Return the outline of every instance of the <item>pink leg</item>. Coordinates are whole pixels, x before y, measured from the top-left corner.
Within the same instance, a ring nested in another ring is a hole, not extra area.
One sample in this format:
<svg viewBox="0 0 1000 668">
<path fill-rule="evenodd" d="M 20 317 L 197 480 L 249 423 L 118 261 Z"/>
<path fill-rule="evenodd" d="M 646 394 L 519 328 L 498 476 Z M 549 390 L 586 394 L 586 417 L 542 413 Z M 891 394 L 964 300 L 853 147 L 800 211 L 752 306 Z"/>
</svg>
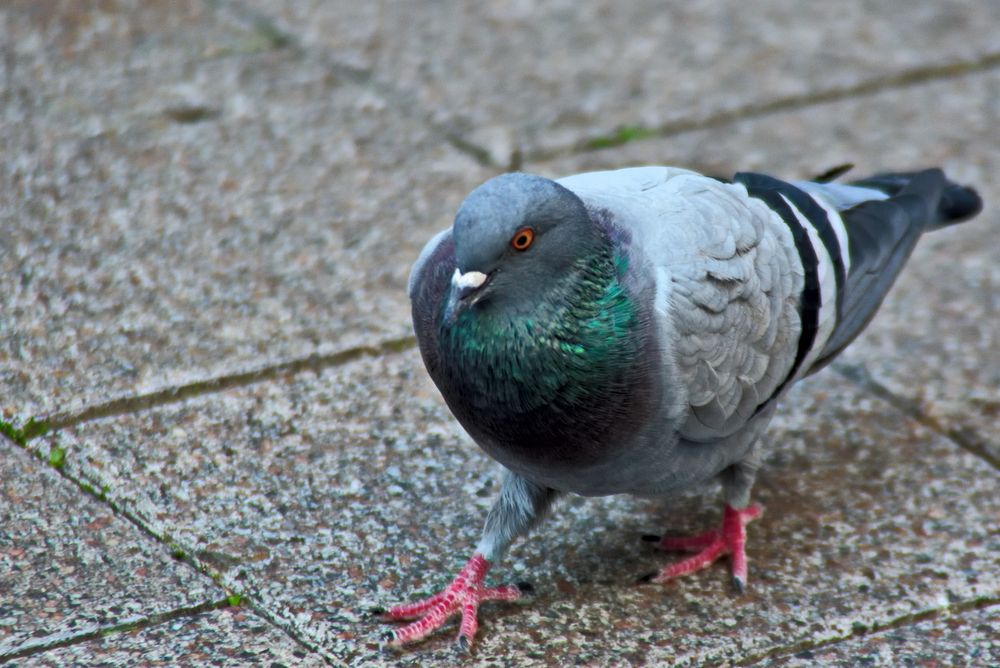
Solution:
<svg viewBox="0 0 1000 668">
<path fill-rule="evenodd" d="M 660 583 L 697 571 L 713 563 L 721 556 L 728 554 L 732 557 L 732 571 L 734 584 L 741 593 L 745 587 L 747 576 L 747 564 L 745 552 L 745 525 L 762 514 L 760 505 L 754 504 L 742 510 L 737 510 L 728 505 L 725 506 L 722 527 L 693 537 L 665 537 L 659 540 L 658 546 L 665 550 L 676 551 L 697 551 L 695 555 L 678 563 L 664 567 L 651 581 Z"/>
<path fill-rule="evenodd" d="M 484 585 L 484 578 L 491 564 L 480 554 L 475 553 L 447 588 L 441 592 L 424 600 L 392 608 L 382 616 L 387 620 L 400 620 L 420 617 L 415 621 L 391 632 L 391 644 L 398 646 L 419 640 L 443 625 L 453 614 L 460 613 L 461 619 L 458 641 L 463 648 L 471 648 L 478 626 L 477 616 L 479 604 L 485 601 L 496 600 L 510 601 L 519 598 L 521 593 L 518 587 L 510 585 L 489 588 Z"/>
</svg>

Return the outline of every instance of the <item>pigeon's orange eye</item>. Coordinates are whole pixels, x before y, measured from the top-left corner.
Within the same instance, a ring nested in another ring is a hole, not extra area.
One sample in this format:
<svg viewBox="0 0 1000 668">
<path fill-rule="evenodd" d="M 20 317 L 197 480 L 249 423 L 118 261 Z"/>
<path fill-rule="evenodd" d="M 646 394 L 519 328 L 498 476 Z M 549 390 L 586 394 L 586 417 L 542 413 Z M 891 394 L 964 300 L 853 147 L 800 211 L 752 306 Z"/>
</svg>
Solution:
<svg viewBox="0 0 1000 668">
<path fill-rule="evenodd" d="M 521 228 L 511 239 L 510 244 L 512 248 L 518 251 L 523 251 L 528 249 L 532 245 L 534 238 L 534 231 L 530 228 Z"/>
</svg>

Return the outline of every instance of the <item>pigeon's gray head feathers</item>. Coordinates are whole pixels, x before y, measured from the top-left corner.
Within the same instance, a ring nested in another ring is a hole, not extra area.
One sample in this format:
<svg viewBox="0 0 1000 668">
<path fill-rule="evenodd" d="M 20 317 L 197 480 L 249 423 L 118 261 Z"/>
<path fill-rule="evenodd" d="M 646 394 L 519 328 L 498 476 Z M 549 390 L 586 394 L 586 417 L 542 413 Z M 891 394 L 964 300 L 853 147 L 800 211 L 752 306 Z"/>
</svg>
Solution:
<svg viewBox="0 0 1000 668">
<path fill-rule="evenodd" d="M 550 179 L 521 173 L 510 173 L 495 177 L 473 190 L 458 210 L 453 228 L 453 236 L 458 274 L 478 278 L 468 280 L 475 283 L 480 298 L 486 296 L 515 298 L 532 294 L 537 288 L 564 272 L 600 242 L 600 235 L 582 201 L 573 193 Z M 478 281 L 486 282 L 480 291 Z"/>
</svg>

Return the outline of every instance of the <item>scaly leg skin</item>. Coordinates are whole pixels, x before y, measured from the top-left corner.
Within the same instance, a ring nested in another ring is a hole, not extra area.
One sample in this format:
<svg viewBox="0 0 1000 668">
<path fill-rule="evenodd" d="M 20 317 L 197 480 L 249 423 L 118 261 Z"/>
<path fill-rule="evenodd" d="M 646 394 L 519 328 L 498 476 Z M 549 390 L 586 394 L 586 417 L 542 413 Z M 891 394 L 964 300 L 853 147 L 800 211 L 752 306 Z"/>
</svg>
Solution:
<svg viewBox="0 0 1000 668">
<path fill-rule="evenodd" d="M 724 555 L 731 555 L 731 564 L 734 586 L 741 593 L 745 590 L 747 579 L 747 564 L 745 552 L 746 525 L 761 514 L 761 507 L 755 503 L 739 511 L 727 504 L 724 509 L 722 527 L 704 533 L 688 537 L 670 537 L 644 536 L 645 540 L 656 541 L 658 547 L 667 551 L 676 551 L 697 552 L 694 556 L 677 563 L 665 567 L 657 574 L 649 579 L 653 582 L 663 583 L 675 578 L 692 573 L 706 567 Z"/>
<path fill-rule="evenodd" d="M 468 651 L 471 647 L 478 628 L 477 612 L 480 603 L 491 600 L 513 601 L 520 597 L 521 591 L 517 585 L 506 585 L 489 588 L 484 585 L 485 575 L 491 565 L 482 554 L 476 552 L 447 588 L 441 592 L 424 600 L 395 607 L 384 613 L 383 618 L 389 620 L 419 619 L 390 633 L 391 644 L 398 647 L 421 639 L 440 627 L 454 614 L 461 613 L 461 621 L 457 643 L 461 649 Z"/>
</svg>

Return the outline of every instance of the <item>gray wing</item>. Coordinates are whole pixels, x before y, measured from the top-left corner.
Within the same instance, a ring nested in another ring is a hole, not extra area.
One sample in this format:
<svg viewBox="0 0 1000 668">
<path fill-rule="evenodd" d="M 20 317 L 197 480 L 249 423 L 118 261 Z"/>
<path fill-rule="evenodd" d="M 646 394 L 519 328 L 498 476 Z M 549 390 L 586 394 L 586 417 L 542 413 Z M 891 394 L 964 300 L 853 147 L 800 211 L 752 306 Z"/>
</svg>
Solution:
<svg viewBox="0 0 1000 668">
<path fill-rule="evenodd" d="M 804 274 L 788 228 L 777 214 L 760 201 L 749 197 L 745 188 L 687 172 L 665 168 L 643 168 L 561 180 L 594 207 L 606 209 L 632 235 L 632 248 L 644 254 L 656 273 L 657 305 L 668 362 L 664 367 L 671 376 L 666 382 L 682 395 L 676 398 L 688 407 L 679 433 L 686 441 L 713 442 L 735 433 L 782 387 L 795 361 L 801 326 L 798 305 L 804 282 Z"/>
<path fill-rule="evenodd" d="M 801 329 L 799 302 L 805 280 L 799 259 L 786 228 L 769 208 L 750 198 L 740 188 L 709 182 L 695 192 L 685 188 L 691 214 L 686 223 L 701 231 L 687 236 L 692 239 L 688 263 L 675 262 L 665 267 L 661 280 L 670 280 L 670 315 L 674 331 L 674 353 L 680 375 L 686 387 L 689 415 L 680 433 L 688 441 L 714 441 L 739 431 L 766 402 L 776 395 L 793 368 Z"/>
</svg>

